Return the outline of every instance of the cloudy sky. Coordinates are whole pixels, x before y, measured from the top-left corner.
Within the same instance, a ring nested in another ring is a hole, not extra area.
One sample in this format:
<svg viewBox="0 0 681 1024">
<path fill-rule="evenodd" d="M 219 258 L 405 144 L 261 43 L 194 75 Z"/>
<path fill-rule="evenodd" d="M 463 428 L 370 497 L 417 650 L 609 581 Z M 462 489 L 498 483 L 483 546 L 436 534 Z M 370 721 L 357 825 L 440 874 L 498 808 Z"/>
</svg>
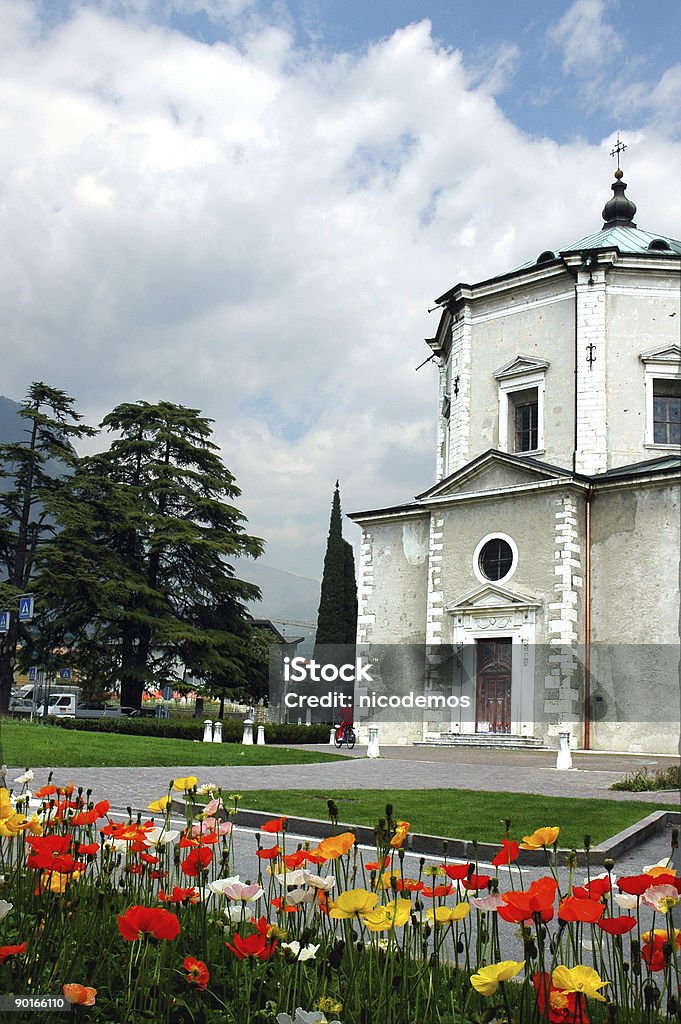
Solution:
<svg viewBox="0 0 681 1024">
<path fill-rule="evenodd" d="M 676 0 L 506 0 L 275 0 L 0 0 L 0 313 L 2 344 L 0 392 L 19 401 L 31 380 L 41 379 L 70 392 L 91 424 L 121 401 L 164 399 L 199 408 L 213 420 L 226 463 L 237 476 L 251 531 L 268 540 L 268 564 L 304 574 L 320 575 L 333 483 L 339 476 L 345 511 L 404 501 L 434 481 L 435 369 L 415 367 L 430 353 L 422 340 L 437 328 L 431 300 L 458 281 L 483 279 L 598 228 L 614 170 L 609 153 L 618 130 L 629 145 L 622 162 L 641 227 L 681 238 L 681 62 L 681 4 Z"/>
</svg>

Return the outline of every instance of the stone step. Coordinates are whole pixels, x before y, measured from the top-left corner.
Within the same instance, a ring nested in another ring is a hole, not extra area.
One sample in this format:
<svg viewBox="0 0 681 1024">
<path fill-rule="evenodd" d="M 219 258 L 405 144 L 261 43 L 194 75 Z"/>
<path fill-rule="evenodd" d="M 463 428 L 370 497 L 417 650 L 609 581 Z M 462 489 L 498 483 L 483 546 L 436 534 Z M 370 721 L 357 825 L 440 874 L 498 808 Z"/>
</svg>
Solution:
<svg viewBox="0 0 681 1024">
<path fill-rule="evenodd" d="M 452 733 L 428 736 L 422 741 L 415 742 L 414 746 L 445 746 L 517 749 L 548 749 L 541 738 L 532 736 L 516 735 L 505 733 L 485 733 L 465 734 Z"/>
</svg>

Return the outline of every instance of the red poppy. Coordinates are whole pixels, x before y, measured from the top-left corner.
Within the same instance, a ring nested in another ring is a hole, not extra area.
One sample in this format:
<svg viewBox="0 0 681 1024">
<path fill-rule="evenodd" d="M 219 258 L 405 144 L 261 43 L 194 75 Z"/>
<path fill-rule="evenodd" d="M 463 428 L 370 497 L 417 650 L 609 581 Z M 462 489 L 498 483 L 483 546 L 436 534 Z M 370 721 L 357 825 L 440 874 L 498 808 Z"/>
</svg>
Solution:
<svg viewBox="0 0 681 1024">
<path fill-rule="evenodd" d="M 454 887 L 451 883 L 446 885 L 440 885 L 433 887 L 428 887 L 424 886 L 421 891 L 423 896 L 427 898 L 450 896 L 453 891 Z"/>
<path fill-rule="evenodd" d="M 159 890 L 158 897 L 162 902 L 185 903 L 190 903 L 194 904 L 199 902 L 201 897 L 199 892 L 194 886 L 185 888 L 174 886 L 170 894 L 165 893 L 163 890 Z"/>
<path fill-rule="evenodd" d="M 126 870 L 128 873 L 140 876 L 144 874 L 144 867 L 142 864 L 130 863 L 126 865 Z"/>
<path fill-rule="evenodd" d="M 662 942 L 656 939 L 654 942 L 648 942 L 644 944 L 641 953 L 641 957 L 647 965 L 651 972 L 658 972 L 664 970 L 667 958 L 665 956 Z"/>
<path fill-rule="evenodd" d="M 185 875 L 189 877 L 197 877 L 201 869 L 206 868 L 211 862 L 213 854 L 211 850 L 203 847 L 194 847 L 185 859 L 181 863 L 181 868 Z"/>
<path fill-rule="evenodd" d="M 569 922 L 596 923 L 602 916 L 605 908 L 601 902 L 588 898 L 581 898 L 574 896 L 567 896 L 560 902 L 558 910 L 558 918 L 564 921 Z"/>
<path fill-rule="evenodd" d="M 210 978 L 210 974 L 206 964 L 202 961 L 188 955 L 183 962 L 184 969 L 187 973 L 186 978 L 187 983 L 196 985 L 199 990 L 205 990 L 208 984 Z"/>
<path fill-rule="evenodd" d="M 305 851 L 305 860 L 309 863 L 315 865 L 319 865 L 323 864 L 328 860 L 325 856 L 316 853 L 312 851 Z"/>
<path fill-rule="evenodd" d="M 184 833 L 181 838 L 179 844 L 180 848 L 195 847 L 205 845 L 211 845 L 215 844 L 220 840 L 216 831 L 210 831 L 212 832 L 200 833 L 193 835 L 190 833 Z"/>
<path fill-rule="evenodd" d="M 598 927 L 608 934 L 613 935 L 622 935 L 627 933 L 635 927 L 636 923 L 636 918 L 623 915 L 624 916 L 604 918 L 597 921 Z"/>
<path fill-rule="evenodd" d="M 640 896 L 654 883 L 652 876 L 645 874 L 634 876 L 620 877 L 618 880 L 618 887 L 621 891 L 631 895 Z"/>
<path fill-rule="evenodd" d="M 300 907 L 297 905 L 288 904 L 284 905 L 284 897 L 273 897 L 270 901 L 271 906 L 280 912 L 292 913 L 300 911 Z"/>
<path fill-rule="evenodd" d="M 25 952 L 27 947 L 27 943 L 26 941 L 18 945 L 10 945 L 0 946 L 0 964 L 4 963 L 9 956 L 16 955 Z"/>
<path fill-rule="evenodd" d="M 158 880 L 167 877 L 168 871 L 156 869 L 149 872 L 149 878 L 154 880 Z"/>
<path fill-rule="evenodd" d="M 79 855 L 92 856 L 97 854 L 100 848 L 100 844 L 96 842 L 88 844 L 80 843 L 77 851 Z"/>
<path fill-rule="evenodd" d="M 105 817 L 109 810 L 110 804 L 108 800 L 104 800 L 97 803 L 91 810 L 85 811 L 81 811 L 75 815 L 70 820 L 70 824 L 76 826 L 92 824 L 100 818 Z"/>
<path fill-rule="evenodd" d="M 291 855 L 286 855 L 283 859 L 285 865 L 288 870 L 294 870 L 302 866 L 306 861 L 308 857 L 308 851 L 302 850 L 298 850 Z"/>
<path fill-rule="evenodd" d="M 143 863 L 150 864 L 154 865 L 159 863 L 160 859 L 159 857 L 148 853 L 142 852 L 140 855 L 140 859 Z"/>
<path fill-rule="evenodd" d="M 468 864 L 457 864 L 441 865 L 441 866 L 446 874 L 451 880 L 456 881 L 464 879 L 468 876 L 471 865 L 467 863 Z"/>
<path fill-rule="evenodd" d="M 472 874 L 462 880 L 462 884 L 466 890 L 475 890 L 486 889 L 490 883 L 491 876 L 478 874 Z"/>
<path fill-rule="evenodd" d="M 495 856 L 492 860 L 492 864 L 496 867 L 513 863 L 518 857 L 520 849 L 519 844 L 514 840 L 510 840 L 505 837 L 502 841 L 502 849 Z"/>
<path fill-rule="evenodd" d="M 366 862 L 365 868 L 370 871 L 378 871 L 382 872 L 390 868 L 392 859 L 392 855 L 388 855 L 379 861 L 370 862 Z"/>
<path fill-rule="evenodd" d="M 551 981 L 551 976 L 547 973 L 536 973 L 533 978 L 539 1012 L 543 1021 L 546 1013 L 549 1024 L 573 1024 L 577 1019 L 584 1024 L 589 1024 L 589 1021 L 583 999 L 578 1009 L 578 994 L 574 992 L 567 993 L 554 987 Z"/>
<path fill-rule="evenodd" d="M 176 938 L 180 931 L 180 923 L 176 915 L 162 908 L 156 908 L 134 905 L 123 914 L 118 916 L 118 927 L 122 937 L 128 941 L 136 941 L 146 934 L 151 934 L 154 938 L 170 940 Z"/>
<path fill-rule="evenodd" d="M 553 904 L 557 888 L 556 880 L 547 876 L 533 882 L 526 891 L 513 891 L 501 895 L 505 905 L 499 907 L 498 912 L 500 917 L 508 922 L 519 923 L 533 920 L 535 915 L 539 915 L 542 922 L 546 923 L 553 918 L 554 911 Z"/>
<path fill-rule="evenodd" d="M 249 957 L 254 957 L 262 961 L 268 960 L 273 954 L 276 949 L 277 944 L 276 939 L 268 943 L 266 934 L 263 934 L 262 928 L 256 923 L 258 930 L 254 933 L 244 938 L 237 933 L 233 935 L 234 944 L 225 943 L 228 948 L 240 959 L 245 959 Z"/>
<path fill-rule="evenodd" d="M 270 820 L 260 826 L 261 831 L 268 833 L 280 833 L 284 831 L 284 824 L 287 819 L 286 816 Z"/>
<path fill-rule="evenodd" d="M 261 848 L 257 850 L 257 856 L 262 859 L 273 859 L 277 857 L 281 852 L 280 846 L 275 846 L 270 848 Z"/>
</svg>

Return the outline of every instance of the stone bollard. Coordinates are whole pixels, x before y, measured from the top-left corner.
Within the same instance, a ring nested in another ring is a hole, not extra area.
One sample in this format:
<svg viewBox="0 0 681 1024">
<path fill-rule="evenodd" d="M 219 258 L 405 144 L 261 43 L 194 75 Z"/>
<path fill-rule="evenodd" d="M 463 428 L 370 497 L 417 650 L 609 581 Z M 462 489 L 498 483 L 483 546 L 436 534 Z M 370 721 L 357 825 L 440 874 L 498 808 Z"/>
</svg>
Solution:
<svg viewBox="0 0 681 1024">
<path fill-rule="evenodd" d="M 559 743 L 556 764 L 556 770 L 568 770 L 572 768 L 572 759 L 570 749 L 570 731 L 561 731 L 559 734 Z"/>
<path fill-rule="evenodd" d="M 377 726 L 368 726 L 368 736 L 367 757 L 372 758 L 380 758 L 380 750 L 378 736 L 379 731 Z"/>
<path fill-rule="evenodd" d="M 329 745 L 331 746 L 335 746 L 335 741 L 336 729 L 332 726 L 330 730 Z"/>
<path fill-rule="evenodd" d="M 214 725 L 213 739 L 213 743 L 222 743 L 222 722 L 218 720 Z"/>
<path fill-rule="evenodd" d="M 213 725 L 212 720 L 204 720 L 204 729 L 203 742 L 208 743 L 212 742 L 213 738 L 213 734 L 212 727 Z"/>
<path fill-rule="evenodd" d="M 265 731 L 263 725 L 258 725 L 257 730 L 257 738 L 256 745 L 265 745 Z"/>
<path fill-rule="evenodd" d="M 242 740 L 242 745 L 253 745 L 253 720 L 247 717 L 244 721 L 244 726 Z"/>
</svg>

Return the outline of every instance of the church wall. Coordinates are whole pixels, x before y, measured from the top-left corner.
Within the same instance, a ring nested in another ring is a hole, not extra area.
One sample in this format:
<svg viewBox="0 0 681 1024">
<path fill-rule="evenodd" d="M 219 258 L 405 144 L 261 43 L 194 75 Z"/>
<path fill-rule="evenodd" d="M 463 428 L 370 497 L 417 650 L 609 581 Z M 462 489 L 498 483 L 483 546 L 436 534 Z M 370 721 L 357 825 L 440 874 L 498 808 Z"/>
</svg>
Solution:
<svg viewBox="0 0 681 1024">
<path fill-rule="evenodd" d="M 402 520 L 368 524 L 363 530 L 359 587 L 358 641 L 377 642 L 384 644 L 424 644 L 426 637 L 426 618 L 429 530 L 429 515 L 425 515 Z"/>
<path fill-rule="evenodd" d="M 656 347 L 678 342 L 680 309 L 679 275 L 668 273 L 663 275 L 616 271 L 609 274 L 607 296 L 607 359 L 606 376 L 608 469 L 656 457 L 665 452 L 646 445 L 645 374 L 640 354 Z"/>
<path fill-rule="evenodd" d="M 663 486 L 625 487 L 595 493 L 592 508 L 592 698 L 593 718 L 591 738 L 593 748 L 678 753 L 680 692 L 679 657 L 680 634 L 679 568 L 681 547 L 681 486 L 677 483 Z"/>
<path fill-rule="evenodd" d="M 546 360 L 550 363 L 545 376 L 545 450 L 539 457 L 548 462 L 567 467 L 571 465 L 574 442 L 574 345 L 575 317 L 574 288 L 562 279 L 534 287 L 530 294 L 520 293 L 524 301 L 511 301 L 508 295 L 502 308 L 488 300 L 475 302 L 472 328 L 469 459 L 473 459 L 486 450 L 499 447 L 499 387 L 493 373 L 520 354 Z"/>
</svg>

